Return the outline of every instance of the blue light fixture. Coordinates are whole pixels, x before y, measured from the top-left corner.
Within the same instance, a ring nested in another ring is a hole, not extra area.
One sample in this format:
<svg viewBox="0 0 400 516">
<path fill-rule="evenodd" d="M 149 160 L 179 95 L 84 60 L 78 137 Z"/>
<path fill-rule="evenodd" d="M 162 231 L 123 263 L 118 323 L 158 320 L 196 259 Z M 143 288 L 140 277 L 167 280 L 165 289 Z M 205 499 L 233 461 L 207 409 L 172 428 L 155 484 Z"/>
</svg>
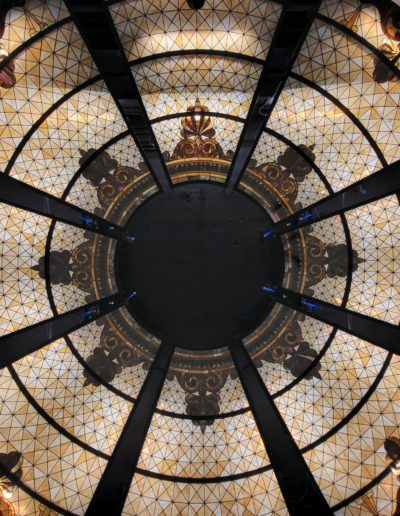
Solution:
<svg viewBox="0 0 400 516">
<path fill-rule="evenodd" d="M 137 292 L 135 291 L 134 291 L 128 295 L 127 300 L 128 301 L 130 301 L 135 295 L 136 297 Z"/>
<path fill-rule="evenodd" d="M 298 221 L 301 222 L 302 222 L 311 218 L 315 216 L 317 212 L 315 211 L 317 210 L 312 210 L 314 211 L 308 212 L 298 217 Z"/>
<path fill-rule="evenodd" d="M 80 218 L 84 223 L 90 225 L 88 224 L 93 224 L 94 220 L 93 218 L 87 216 L 82 214 L 81 216 L 80 214 Z"/>
<path fill-rule="evenodd" d="M 262 288 L 263 291 L 270 293 L 276 293 L 277 288 L 264 286 Z"/>
<path fill-rule="evenodd" d="M 97 306 L 93 306 L 95 307 L 86 308 L 82 313 L 81 316 L 85 319 L 89 319 L 93 316 L 97 314 Z"/>
<path fill-rule="evenodd" d="M 303 299 L 301 301 L 304 306 L 311 309 L 321 309 L 321 306 L 318 304 L 307 301 Z"/>
</svg>

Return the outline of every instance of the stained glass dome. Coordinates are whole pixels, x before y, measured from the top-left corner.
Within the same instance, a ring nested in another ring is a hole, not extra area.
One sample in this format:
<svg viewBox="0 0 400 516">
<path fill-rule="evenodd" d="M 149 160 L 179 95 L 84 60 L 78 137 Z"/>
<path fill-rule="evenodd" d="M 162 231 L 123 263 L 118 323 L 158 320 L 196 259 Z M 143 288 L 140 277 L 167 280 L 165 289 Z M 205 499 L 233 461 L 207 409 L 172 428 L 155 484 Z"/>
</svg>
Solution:
<svg viewBox="0 0 400 516">
<path fill-rule="evenodd" d="M 400 515 L 400 328 L 400 68 L 400 7 L 389 0 L 335 1 L 208 0 L 196 11 L 184 0 L 5 0 L 0 7 L 0 248 L 0 514 L 13 515 L 98 514 L 149 515 L 254 515 L 285 514 Z"/>
</svg>

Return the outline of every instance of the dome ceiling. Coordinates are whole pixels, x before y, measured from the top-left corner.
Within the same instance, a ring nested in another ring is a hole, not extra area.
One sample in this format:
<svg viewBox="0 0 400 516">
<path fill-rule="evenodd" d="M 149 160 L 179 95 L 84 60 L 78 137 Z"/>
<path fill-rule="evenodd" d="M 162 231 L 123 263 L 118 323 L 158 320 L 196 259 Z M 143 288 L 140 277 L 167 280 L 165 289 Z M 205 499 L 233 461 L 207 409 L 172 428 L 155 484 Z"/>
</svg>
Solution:
<svg viewBox="0 0 400 516">
<path fill-rule="evenodd" d="M 231 172 L 246 147 L 244 134 L 254 119 L 254 102 L 286 8 L 281 1 L 206 1 L 202 10 L 192 11 L 184 0 L 106 2 L 110 24 L 117 33 L 140 96 L 148 122 L 146 129 L 156 139 L 146 147 L 132 128 L 126 113 L 78 22 L 79 16 L 58 0 L 27 0 L 24 7 L 9 8 L 0 27 L 0 110 L 1 114 L 0 169 L 7 176 L 74 206 L 82 222 L 70 225 L 65 217 L 47 217 L 45 208 L 31 211 L 0 193 L 0 328 L 1 346 L 12 333 L 85 306 L 84 322 L 22 355 L 0 371 L 0 512 L 20 515 L 85 514 L 105 480 L 135 411 L 140 413 L 166 339 L 142 316 L 158 282 L 141 295 L 140 286 L 130 300 L 106 314 L 89 306 L 120 291 L 131 255 L 133 279 L 135 258 L 146 270 L 146 260 L 139 256 L 140 238 L 150 232 L 143 214 L 158 216 L 157 199 L 178 197 L 193 210 L 187 220 L 198 220 L 197 201 L 212 191 L 222 200 L 231 186 Z M 306 300 L 307 296 L 397 326 L 400 321 L 399 261 L 400 209 L 397 193 L 376 196 L 277 236 L 274 231 L 278 223 L 400 160 L 400 60 L 399 8 L 387 0 L 366 2 L 323 0 L 295 55 L 295 59 L 261 127 L 232 197 L 241 199 L 265 217 L 265 225 L 252 243 L 268 257 L 256 297 L 263 317 L 241 334 L 236 327 L 234 338 L 241 338 L 268 395 L 322 494 L 335 515 L 398 514 L 399 485 L 388 464 L 397 457 L 388 444 L 400 439 L 399 394 L 400 362 L 385 342 L 373 344 L 311 310 L 272 301 L 276 290 L 284 288 Z M 294 514 L 259 419 L 261 404 L 255 404 L 229 339 L 194 344 L 180 335 L 171 341 L 170 361 L 148 413 L 149 426 L 140 445 L 121 514 L 150 514 Z M 90 214 L 115 227 L 129 227 L 137 240 L 119 243 L 94 226 Z M 229 285 L 230 293 L 248 286 L 258 272 L 252 255 Z M 166 192 L 155 170 L 149 154 L 155 151 L 169 178 Z M 237 209 L 214 224 L 248 224 Z M 221 311 L 227 317 L 234 302 Z"/>
</svg>

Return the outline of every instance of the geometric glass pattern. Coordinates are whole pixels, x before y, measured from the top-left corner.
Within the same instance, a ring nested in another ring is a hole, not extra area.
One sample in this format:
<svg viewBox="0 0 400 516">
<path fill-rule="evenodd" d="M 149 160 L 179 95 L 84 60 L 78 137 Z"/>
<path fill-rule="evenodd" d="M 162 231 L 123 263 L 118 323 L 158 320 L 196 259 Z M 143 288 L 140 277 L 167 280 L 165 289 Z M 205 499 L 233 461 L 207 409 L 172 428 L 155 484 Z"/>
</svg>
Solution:
<svg viewBox="0 0 400 516">
<path fill-rule="evenodd" d="M 319 9 L 241 179 L 240 189 L 260 202 L 276 222 L 400 160 L 400 72 L 396 73 L 400 39 L 389 22 L 390 12 L 377 2 L 323 0 Z M 0 172 L 122 226 L 129 215 L 159 189 L 141 152 L 67 8 L 61 0 L 29 1 L 10 10 L 0 28 Z M 0 465 L 11 478 L 0 477 L 0 513 L 24 515 L 84 514 L 131 415 L 140 402 L 140 394 L 161 341 L 131 323 L 132 339 L 121 322 L 133 319 L 124 306 L 29 353 L 0 371 Z M 157 142 L 174 184 L 193 180 L 225 183 L 283 9 L 280 2 L 253 0 L 207 0 L 202 10 L 192 11 L 185 0 L 127 0 L 107 4 Z M 282 318 L 290 322 L 270 334 L 256 331 L 243 341 L 287 428 L 333 512 L 342 515 L 394 514 L 400 502 L 400 484 L 388 467 L 385 439 L 400 438 L 400 357 L 313 317 L 286 308 Z M 243 385 L 225 346 L 198 372 L 177 347 L 153 410 L 122 514 L 288 515 L 285 499 Z M 400 324 L 400 206 L 395 193 L 310 225 L 302 235 L 303 249 L 291 232 L 285 241 L 285 281 L 306 268 L 308 281 L 293 283 L 290 289 L 394 325 Z M 78 227 L 0 202 L 0 338 L 105 296 L 102 288 L 82 288 L 99 267 L 92 250 L 103 241 L 84 227 Z M 187 112 L 197 104 L 209 110 L 208 126 L 188 135 Z M 285 352 L 265 353 L 270 338 L 289 338 Z M 196 154 L 191 161 L 177 145 L 184 141 Z M 192 352 L 191 359 L 200 364 L 206 354 Z M 20 466 L 7 469 L 11 457 L 18 457 Z M 123 204 L 129 187 L 133 197 L 132 205 Z M 206 138 L 212 151 L 200 153 Z M 322 273 L 313 283 L 308 280 L 316 270 Z M 117 292 L 112 276 L 108 293 Z M 312 253 L 322 248 L 318 262 Z M 278 318 L 276 305 L 269 316 Z M 277 197 L 267 197 L 268 187 Z"/>
</svg>

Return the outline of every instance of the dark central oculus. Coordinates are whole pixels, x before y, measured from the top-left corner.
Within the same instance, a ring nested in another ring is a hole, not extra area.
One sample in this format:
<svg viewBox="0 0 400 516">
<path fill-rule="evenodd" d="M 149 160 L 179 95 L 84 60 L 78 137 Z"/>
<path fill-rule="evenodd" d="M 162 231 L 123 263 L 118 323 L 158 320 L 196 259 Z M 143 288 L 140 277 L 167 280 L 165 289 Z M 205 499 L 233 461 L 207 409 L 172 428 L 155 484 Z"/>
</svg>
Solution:
<svg viewBox="0 0 400 516">
<path fill-rule="evenodd" d="M 174 187 L 171 192 L 156 194 L 137 209 L 125 227 L 136 238 L 132 244 L 118 243 L 115 261 L 115 270 L 118 287 L 121 291 L 137 290 L 137 295 L 127 306 L 135 320 L 150 332 L 162 339 L 172 339 L 178 347 L 196 349 L 209 349 L 226 345 L 235 338 L 246 336 L 263 321 L 272 308 L 274 303 L 262 291 L 262 286 L 267 283 L 281 285 L 284 272 L 284 252 L 280 239 L 276 237 L 264 239 L 261 235 L 272 225 L 272 220 L 261 206 L 241 192 L 227 193 L 222 185 L 207 183 L 192 183 Z"/>
</svg>

